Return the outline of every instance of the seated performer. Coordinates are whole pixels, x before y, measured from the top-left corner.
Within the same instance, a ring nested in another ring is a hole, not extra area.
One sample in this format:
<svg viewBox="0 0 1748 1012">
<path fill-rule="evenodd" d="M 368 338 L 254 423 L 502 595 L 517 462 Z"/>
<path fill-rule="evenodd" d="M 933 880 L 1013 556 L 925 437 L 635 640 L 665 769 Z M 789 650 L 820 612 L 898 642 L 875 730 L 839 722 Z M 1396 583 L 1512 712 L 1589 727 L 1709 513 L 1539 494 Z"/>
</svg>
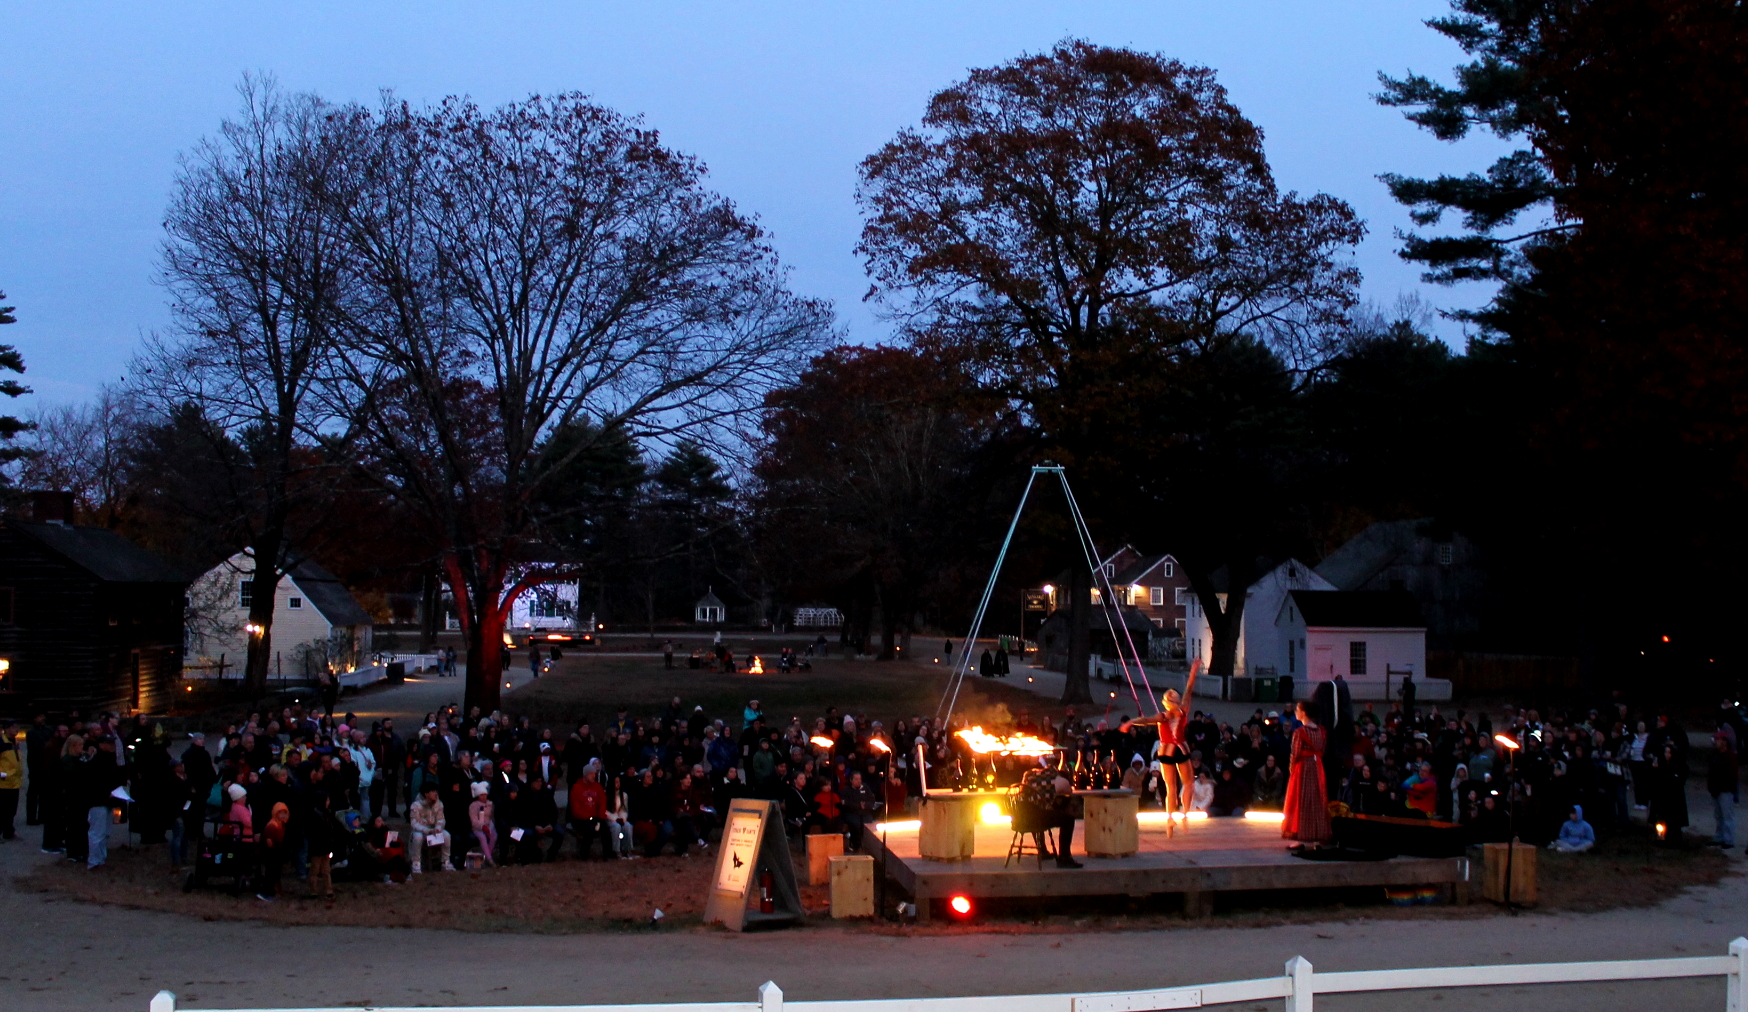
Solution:
<svg viewBox="0 0 1748 1012">
<path fill-rule="evenodd" d="M 1073 786 L 1062 771 L 1046 765 L 1041 765 L 1025 774 L 1019 794 L 1019 803 L 1035 807 L 1044 816 L 1037 824 L 1045 828 L 1057 828 L 1059 833 L 1056 861 L 1058 868 L 1077 869 L 1083 866 L 1071 856 L 1075 818 L 1070 807 L 1073 800 Z"/>
</svg>

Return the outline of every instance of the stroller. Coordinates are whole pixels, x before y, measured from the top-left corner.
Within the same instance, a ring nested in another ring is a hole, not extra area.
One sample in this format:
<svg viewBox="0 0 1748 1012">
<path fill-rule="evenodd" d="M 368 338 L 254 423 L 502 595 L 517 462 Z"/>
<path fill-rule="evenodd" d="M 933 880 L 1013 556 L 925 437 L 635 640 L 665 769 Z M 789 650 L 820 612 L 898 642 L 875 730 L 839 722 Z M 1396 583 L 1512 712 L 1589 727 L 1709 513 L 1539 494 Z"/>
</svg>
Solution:
<svg viewBox="0 0 1748 1012">
<path fill-rule="evenodd" d="M 256 874 L 257 857 L 255 845 L 249 838 L 251 828 L 240 822 L 222 821 L 214 824 L 213 832 L 201 840 L 192 869 L 186 877 L 183 886 L 184 892 L 191 892 L 197 887 L 205 887 L 213 879 L 229 879 L 232 893 L 239 896 L 247 890 Z"/>
</svg>

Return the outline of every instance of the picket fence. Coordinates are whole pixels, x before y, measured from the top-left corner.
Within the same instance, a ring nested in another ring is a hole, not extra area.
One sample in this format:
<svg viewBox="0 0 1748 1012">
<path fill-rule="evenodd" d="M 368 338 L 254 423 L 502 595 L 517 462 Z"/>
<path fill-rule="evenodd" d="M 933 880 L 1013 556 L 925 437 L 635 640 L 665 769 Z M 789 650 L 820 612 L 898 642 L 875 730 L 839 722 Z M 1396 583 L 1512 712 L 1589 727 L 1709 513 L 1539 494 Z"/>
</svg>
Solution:
<svg viewBox="0 0 1748 1012">
<path fill-rule="evenodd" d="M 1743 983 L 1748 977 L 1748 937 L 1732 940 L 1727 955 L 1658 959 L 1423 968 L 1315 973 L 1312 964 L 1301 956 L 1288 961 L 1281 976 L 1145 991 L 907 999 L 784 1002 L 782 990 L 772 981 L 760 986 L 757 1001 L 741 1002 L 610 1005 L 472 1007 L 467 1012 L 1149 1012 L 1285 998 L 1285 1012 L 1312 1012 L 1315 995 L 1324 994 L 1609 981 L 1650 980 L 1720 976 L 1726 978 L 1726 1012 L 1748 1012 Z M 150 1002 L 150 1012 L 176 1012 L 176 995 L 162 990 Z M 271 1010 L 275 1012 L 360 1012 L 356 1007 L 344 1009 Z M 372 1007 L 375 1012 L 417 1012 L 412 1008 Z"/>
</svg>

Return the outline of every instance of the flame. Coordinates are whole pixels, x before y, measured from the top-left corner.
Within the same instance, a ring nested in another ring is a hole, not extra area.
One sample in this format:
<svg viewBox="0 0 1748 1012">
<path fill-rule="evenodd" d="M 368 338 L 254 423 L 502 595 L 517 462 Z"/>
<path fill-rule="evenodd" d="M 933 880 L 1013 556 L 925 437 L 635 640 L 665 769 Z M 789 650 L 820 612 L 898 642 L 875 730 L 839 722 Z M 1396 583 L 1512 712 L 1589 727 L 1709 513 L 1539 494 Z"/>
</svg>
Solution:
<svg viewBox="0 0 1748 1012">
<path fill-rule="evenodd" d="M 763 674 L 764 670 L 761 657 L 755 655 L 752 661 L 751 665 L 748 669 L 748 674 Z"/>
<path fill-rule="evenodd" d="M 1056 747 L 1050 743 L 1029 735 L 1015 735 L 1007 737 L 999 737 L 985 733 L 979 725 L 956 732 L 974 752 L 981 754 L 997 753 L 1030 756 L 1042 756 L 1052 754 Z"/>
<path fill-rule="evenodd" d="M 834 748 L 837 744 L 832 738 L 818 735 L 810 737 L 810 743 L 817 747 L 828 750 Z"/>
<path fill-rule="evenodd" d="M 980 821 L 989 825 L 1011 825 L 1011 816 L 1003 812 L 1000 805 L 995 802 L 987 802 L 981 808 L 979 814 Z"/>
</svg>

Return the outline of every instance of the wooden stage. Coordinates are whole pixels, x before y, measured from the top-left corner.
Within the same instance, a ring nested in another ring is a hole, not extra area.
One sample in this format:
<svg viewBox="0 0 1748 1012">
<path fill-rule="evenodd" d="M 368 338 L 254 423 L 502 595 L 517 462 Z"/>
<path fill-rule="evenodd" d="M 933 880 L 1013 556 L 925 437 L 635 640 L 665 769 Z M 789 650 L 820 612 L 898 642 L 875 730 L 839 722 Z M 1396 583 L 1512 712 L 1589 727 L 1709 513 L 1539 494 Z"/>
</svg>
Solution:
<svg viewBox="0 0 1748 1012">
<path fill-rule="evenodd" d="M 1158 821 L 1140 823 L 1140 850 L 1122 858 L 1094 858 L 1082 852 L 1082 826 L 1077 824 L 1073 856 L 1086 866 L 1081 869 L 1060 869 L 1047 857 L 1041 870 L 1034 855 L 1016 859 L 1003 868 L 1012 833 L 1005 825 L 978 824 L 973 858 L 959 861 L 939 861 L 920 858 L 916 828 L 888 831 L 886 845 L 890 848 L 889 873 L 915 900 L 919 920 L 928 918 L 930 902 L 961 893 L 972 898 L 1120 895 L 1143 898 L 1159 894 L 1182 894 L 1187 916 L 1210 915 L 1215 892 L 1369 887 L 1439 886 L 1454 902 L 1466 902 L 1470 878 L 1469 859 L 1400 857 L 1382 861 L 1312 861 L 1290 855 L 1277 822 L 1224 818 L 1196 820 L 1172 837 Z M 869 827 L 862 849 L 880 859 L 882 845 L 876 827 Z"/>
</svg>

